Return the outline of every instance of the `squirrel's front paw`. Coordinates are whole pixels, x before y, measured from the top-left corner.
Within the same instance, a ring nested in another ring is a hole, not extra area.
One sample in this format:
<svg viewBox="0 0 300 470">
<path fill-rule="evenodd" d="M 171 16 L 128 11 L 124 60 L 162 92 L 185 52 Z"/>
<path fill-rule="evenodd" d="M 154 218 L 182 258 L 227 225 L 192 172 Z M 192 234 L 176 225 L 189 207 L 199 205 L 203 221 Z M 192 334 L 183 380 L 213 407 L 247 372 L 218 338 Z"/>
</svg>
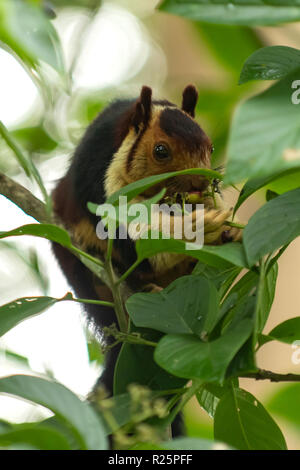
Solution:
<svg viewBox="0 0 300 470">
<path fill-rule="evenodd" d="M 228 210 L 212 209 L 206 209 L 204 216 L 204 244 L 221 244 L 231 242 L 240 241 L 242 238 L 242 230 L 236 227 L 232 227 L 225 222 L 230 220 L 232 215 L 232 209 Z"/>
<path fill-rule="evenodd" d="M 226 226 L 228 227 L 223 227 L 227 229 L 223 231 L 221 235 L 221 241 L 222 243 L 226 243 L 240 241 L 242 240 L 243 233 L 242 229 L 234 227 L 230 227 Z"/>
<path fill-rule="evenodd" d="M 232 216 L 232 210 L 210 209 L 205 209 L 204 216 L 204 244 L 213 244 L 220 240 L 221 236 L 224 231 L 228 229 L 228 227 L 225 228 L 226 219 L 227 220 Z"/>
<path fill-rule="evenodd" d="M 142 289 L 142 292 L 147 293 L 157 293 L 162 291 L 163 289 L 163 287 L 161 287 L 154 283 L 149 283 L 145 285 L 144 285 Z"/>
</svg>

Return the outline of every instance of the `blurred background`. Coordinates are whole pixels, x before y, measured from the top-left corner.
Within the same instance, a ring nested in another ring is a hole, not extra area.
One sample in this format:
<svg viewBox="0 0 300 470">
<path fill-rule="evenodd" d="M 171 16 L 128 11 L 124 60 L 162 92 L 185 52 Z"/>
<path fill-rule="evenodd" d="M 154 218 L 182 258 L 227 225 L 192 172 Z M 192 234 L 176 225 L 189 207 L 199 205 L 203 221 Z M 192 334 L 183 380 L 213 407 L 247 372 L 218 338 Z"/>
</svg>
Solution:
<svg viewBox="0 0 300 470">
<path fill-rule="evenodd" d="M 252 28 L 195 23 L 155 10 L 158 0 L 54 0 L 43 3 L 62 45 L 65 72 L 59 73 L 45 61 L 39 64 L 38 73 L 20 63 L 19 57 L 0 47 L 0 119 L 36 163 L 49 193 L 66 170 L 74 149 L 89 122 L 114 98 L 137 95 L 142 85 L 152 86 L 155 97 L 165 98 L 179 104 L 183 87 L 193 82 L 199 90 L 199 102 L 197 108 L 197 120 L 211 137 L 215 147 L 213 166 L 217 167 L 224 162 L 229 128 L 233 111 L 238 102 L 268 86 L 268 82 L 238 86 L 239 73 L 246 58 L 259 47 L 278 44 L 299 48 L 300 29 L 298 23 L 284 26 Z M 81 396 L 86 396 L 101 371 L 102 357 L 98 350 L 92 331 L 88 331 L 79 306 L 67 302 L 57 304 L 46 312 L 16 327 L 0 339 L 0 376 L 16 373 L 33 373 L 50 375 Z M 39 295 L 63 296 L 69 289 L 55 261 L 47 241 L 22 237 L 17 244 L 0 240 L 0 306 L 19 297 Z M 300 391 L 298 385 L 290 386 L 243 380 L 242 386 L 254 394 L 271 412 L 283 430 L 290 449 L 300 449 L 300 410 L 296 417 L 294 397 L 298 398 Z M 299 315 L 300 295 L 300 239 L 294 242 L 280 259 L 277 293 L 266 331 L 285 319 Z M 292 359 L 297 351 L 288 345 L 269 343 L 258 353 L 258 366 L 278 372 L 300 372 L 300 363 Z M 43 409 L 11 398 L 0 396 L 0 418 L 18 422 L 35 420 L 46 414 Z M 12 152 L 0 137 L 0 170 L 25 186 L 40 198 L 39 189 L 21 172 Z M 188 433 L 192 436 L 212 437 L 212 421 L 196 404 L 191 402 L 186 409 Z M 0 230 L 5 231 L 33 221 L 0 195 Z M 251 198 L 238 212 L 239 219 L 245 222 L 264 200 L 263 193 Z M 227 189 L 226 197 L 232 204 L 239 194 L 232 189 Z M 0 38 L 5 18 L 3 14 L 0 18 Z"/>
</svg>

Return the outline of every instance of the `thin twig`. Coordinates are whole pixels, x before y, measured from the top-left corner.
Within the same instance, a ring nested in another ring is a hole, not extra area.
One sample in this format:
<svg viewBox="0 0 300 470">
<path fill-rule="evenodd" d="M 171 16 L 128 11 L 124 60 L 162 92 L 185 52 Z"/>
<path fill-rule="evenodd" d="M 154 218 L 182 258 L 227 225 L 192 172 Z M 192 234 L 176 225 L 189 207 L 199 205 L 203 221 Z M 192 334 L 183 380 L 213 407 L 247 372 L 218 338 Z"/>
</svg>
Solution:
<svg viewBox="0 0 300 470">
<path fill-rule="evenodd" d="M 295 374 L 291 373 L 283 374 L 277 373 L 270 371 L 262 369 L 258 369 L 257 371 L 252 373 L 248 373 L 244 375 L 239 376 L 245 378 L 251 378 L 257 380 L 269 380 L 272 382 L 300 382 L 300 374 Z"/>
</svg>

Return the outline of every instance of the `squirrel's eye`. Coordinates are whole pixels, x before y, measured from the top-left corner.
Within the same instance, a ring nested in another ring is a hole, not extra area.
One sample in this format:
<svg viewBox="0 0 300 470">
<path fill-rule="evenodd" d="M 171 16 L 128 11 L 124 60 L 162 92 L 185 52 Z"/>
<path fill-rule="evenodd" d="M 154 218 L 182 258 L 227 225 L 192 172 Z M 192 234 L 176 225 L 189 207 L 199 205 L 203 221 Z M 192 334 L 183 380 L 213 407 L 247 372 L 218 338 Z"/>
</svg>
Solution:
<svg viewBox="0 0 300 470">
<path fill-rule="evenodd" d="M 162 161 L 166 160 L 170 158 L 170 154 L 169 150 L 166 145 L 162 144 L 159 144 L 154 147 L 154 156 L 157 160 Z"/>
<path fill-rule="evenodd" d="M 211 147 L 211 155 L 214 151 L 215 150 L 213 144 Z"/>
</svg>

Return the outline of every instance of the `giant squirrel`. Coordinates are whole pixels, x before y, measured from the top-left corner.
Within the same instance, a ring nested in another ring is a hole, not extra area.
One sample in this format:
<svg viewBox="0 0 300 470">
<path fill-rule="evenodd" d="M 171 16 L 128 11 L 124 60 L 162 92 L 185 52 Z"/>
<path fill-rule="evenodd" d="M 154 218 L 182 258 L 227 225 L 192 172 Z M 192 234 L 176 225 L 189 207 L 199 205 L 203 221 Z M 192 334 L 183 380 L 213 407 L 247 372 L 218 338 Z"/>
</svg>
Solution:
<svg viewBox="0 0 300 470">
<path fill-rule="evenodd" d="M 139 98 L 134 100 L 118 100 L 109 105 L 89 126 L 76 150 L 68 172 L 60 181 L 53 192 L 54 210 L 80 247 L 92 255 L 101 257 L 106 250 L 106 241 L 96 237 L 96 225 L 99 219 L 87 209 L 87 202 L 102 204 L 112 194 L 128 184 L 148 176 L 179 170 L 193 168 L 210 168 L 211 153 L 213 149 L 211 141 L 194 119 L 198 94 L 194 86 L 190 85 L 184 89 L 181 108 L 166 100 L 160 101 L 152 100 L 152 90 L 143 86 Z M 196 261 L 189 256 L 162 253 L 144 261 L 127 280 L 133 291 L 142 290 L 146 285 L 164 287 L 179 276 L 191 273 Z M 65 275 L 78 297 L 91 299 L 112 300 L 110 289 L 103 284 L 73 255 L 59 245 L 54 245 L 54 252 Z M 236 241 L 241 238 L 241 230 L 225 225 L 232 211 L 221 207 L 213 208 L 209 197 L 205 202 L 204 223 L 206 244 L 218 244 L 225 240 Z M 163 187 L 167 188 L 167 195 L 171 196 L 176 192 L 184 192 L 188 193 L 205 191 L 209 183 L 203 176 L 194 174 L 174 177 L 152 187 L 140 196 L 139 201 L 157 193 Z M 119 273 L 123 273 L 132 265 L 136 258 L 134 240 L 128 238 L 114 240 L 113 259 L 114 266 Z M 88 316 L 99 330 L 117 321 L 113 308 L 89 304 L 85 306 Z M 105 370 L 99 380 L 111 393 L 114 367 L 119 349 L 115 348 L 107 354 Z"/>
</svg>

